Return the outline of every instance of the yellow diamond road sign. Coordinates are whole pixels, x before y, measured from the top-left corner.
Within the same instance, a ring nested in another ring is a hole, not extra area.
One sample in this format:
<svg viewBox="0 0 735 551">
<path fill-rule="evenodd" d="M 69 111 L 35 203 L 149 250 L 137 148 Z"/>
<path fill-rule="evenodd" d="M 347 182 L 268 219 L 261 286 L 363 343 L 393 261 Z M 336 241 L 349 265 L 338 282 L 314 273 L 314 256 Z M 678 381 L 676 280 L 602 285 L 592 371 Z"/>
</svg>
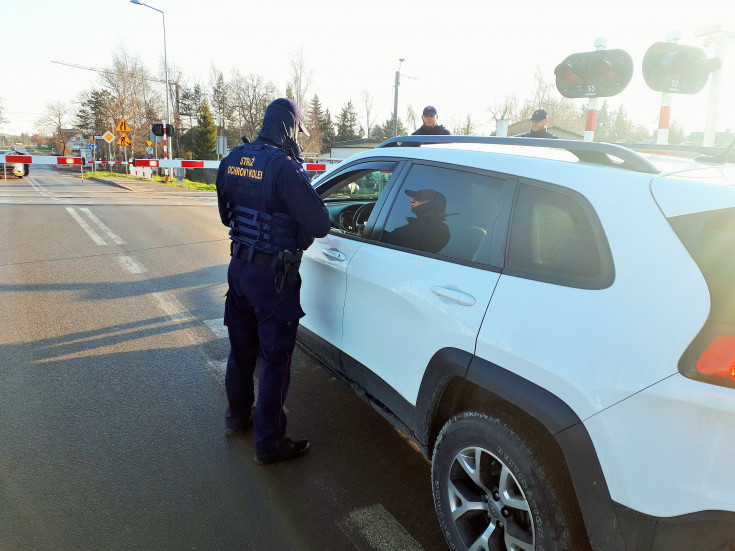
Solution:
<svg viewBox="0 0 735 551">
<path fill-rule="evenodd" d="M 109 131 L 107 131 L 103 136 L 104 139 L 109 143 L 110 143 L 115 139 L 115 135 Z"/>
<path fill-rule="evenodd" d="M 148 147 L 152 147 L 153 143 L 150 141 L 146 140 L 146 143 Z"/>
<path fill-rule="evenodd" d="M 131 132 L 131 129 L 127 122 L 126 122 L 124 118 L 121 118 L 118 124 L 115 129 L 116 132 Z"/>
</svg>

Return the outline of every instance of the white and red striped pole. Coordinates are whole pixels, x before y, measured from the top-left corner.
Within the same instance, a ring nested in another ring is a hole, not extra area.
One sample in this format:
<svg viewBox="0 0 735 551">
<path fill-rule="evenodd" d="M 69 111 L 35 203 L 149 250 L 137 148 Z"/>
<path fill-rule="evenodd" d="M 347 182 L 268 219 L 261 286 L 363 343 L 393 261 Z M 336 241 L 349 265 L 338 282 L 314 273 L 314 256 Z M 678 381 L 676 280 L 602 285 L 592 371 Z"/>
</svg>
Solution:
<svg viewBox="0 0 735 551">
<path fill-rule="evenodd" d="M 596 125 L 596 121 L 598 108 L 598 98 L 596 97 L 589 98 L 586 122 L 585 124 L 584 141 L 594 141 L 594 134 Z"/>
<path fill-rule="evenodd" d="M 167 146 L 167 121 L 163 120 L 163 137 L 162 135 L 163 142 L 163 156 L 166 160 L 170 158 L 166 151 L 168 151 Z M 165 171 L 165 181 L 168 182 L 169 176 L 169 171 L 167 168 Z"/>
<path fill-rule="evenodd" d="M 594 137 L 598 108 L 598 97 L 589 97 L 587 116 L 585 126 L 584 141 L 594 141 Z M 606 49 L 607 43 L 607 39 L 604 37 L 596 37 L 594 42 L 595 50 L 602 50 Z"/>
<path fill-rule="evenodd" d="M 670 119 L 671 115 L 672 93 L 664 92 L 662 94 L 658 130 L 656 144 L 668 145 L 669 141 Z M 679 41 L 681 34 L 680 30 L 672 30 L 667 33 L 667 42 L 676 43 Z"/>
<path fill-rule="evenodd" d="M 665 92 L 662 95 L 658 131 L 656 144 L 668 145 L 669 141 L 670 119 L 672 98 L 673 94 Z"/>
</svg>

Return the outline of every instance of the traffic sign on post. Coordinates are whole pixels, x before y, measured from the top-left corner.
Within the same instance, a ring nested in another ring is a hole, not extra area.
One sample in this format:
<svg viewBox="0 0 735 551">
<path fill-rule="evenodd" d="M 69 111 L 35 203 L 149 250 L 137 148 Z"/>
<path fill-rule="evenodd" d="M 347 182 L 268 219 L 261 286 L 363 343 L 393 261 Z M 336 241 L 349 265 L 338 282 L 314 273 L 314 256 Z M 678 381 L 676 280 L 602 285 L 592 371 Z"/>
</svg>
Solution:
<svg viewBox="0 0 735 551">
<path fill-rule="evenodd" d="M 127 135 L 128 134 L 122 133 L 119 139 L 117 140 L 116 145 L 119 146 L 124 147 L 128 147 L 132 146 L 132 142 Z"/>
<path fill-rule="evenodd" d="M 121 118 L 118 124 L 115 129 L 116 132 L 121 132 L 125 133 L 127 132 L 131 132 L 132 130 L 124 118 Z"/>
<path fill-rule="evenodd" d="M 108 131 L 101 137 L 104 139 L 109 143 L 110 143 L 115 139 L 115 135 L 109 131 Z"/>
</svg>

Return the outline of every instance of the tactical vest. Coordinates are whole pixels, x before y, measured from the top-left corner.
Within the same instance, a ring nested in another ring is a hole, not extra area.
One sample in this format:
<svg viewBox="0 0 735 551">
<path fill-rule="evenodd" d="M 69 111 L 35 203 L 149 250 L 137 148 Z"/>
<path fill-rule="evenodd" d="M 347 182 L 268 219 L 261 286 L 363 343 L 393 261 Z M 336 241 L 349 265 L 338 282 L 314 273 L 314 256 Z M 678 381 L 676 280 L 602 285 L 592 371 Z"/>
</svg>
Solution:
<svg viewBox="0 0 735 551">
<path fill-rule="evenodd" d="M 292 217 L 285 213 L 271 213 L 265 212 L 266 201 L 273 195 L 273 176 L 271 167 L 274 160 L 287 154 L 272 146 L 261 144 L 248 144 L 232 151 L 227 169 L 227 180 L 226 194 L 230 220 L 230 237 L 233 242 L 233 254 L 237 254 L 242 246 L 265 254 L 276 255 L 283 250 L 297 251 L 296 240 L 300 226 Z"/>
</svg>

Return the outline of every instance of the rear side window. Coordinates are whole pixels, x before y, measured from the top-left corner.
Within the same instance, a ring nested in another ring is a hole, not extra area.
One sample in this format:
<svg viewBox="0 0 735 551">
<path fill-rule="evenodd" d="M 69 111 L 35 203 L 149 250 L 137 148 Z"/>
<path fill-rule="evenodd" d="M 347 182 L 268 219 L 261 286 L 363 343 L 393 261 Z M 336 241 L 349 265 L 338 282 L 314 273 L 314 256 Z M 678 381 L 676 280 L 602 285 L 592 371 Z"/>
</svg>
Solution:
<svg viewBox="0 0 735 551">
<path fill-rule="evenodd" d="M 680 216 L 669 219 L 670 224 L 699 267 L 708 285 L 711 296 L 711 305 L 710 320 L 735 325 L 735 209 L 724 209 Z"/>
<path fill-rule="evenodd" d="M 439 256 L 451 260 L 482 264 L 489 264 L 491 244 L 500 212 L 506 183 L 505 179 L 486 174 L 436 166 L 416 164 L 411 169 L 405 180 L 388 216 L 380 241 L 385 243 Z"/>
<path fill-rule="evenodd" d="M 598 218 L 591 206 L 582 196 L 569 190 L 550 186 L 522 183 L 518 190 L 512 218 L 505 273 L 567 286 L 596 289 L 610 286 L 614 276 L 611 254 Z"/>
<path fill-rule="evenodd" d="M 710 294 L 710 312 L 708 320 L 682 356 L 679 362 L 679 370 L 685 376 L 712 384 L 735 388 L 735 209 L 729 208 L 674 217 L 669 219 L 670 224 L 698 266 L 706 281 Z"/>
</svg>

